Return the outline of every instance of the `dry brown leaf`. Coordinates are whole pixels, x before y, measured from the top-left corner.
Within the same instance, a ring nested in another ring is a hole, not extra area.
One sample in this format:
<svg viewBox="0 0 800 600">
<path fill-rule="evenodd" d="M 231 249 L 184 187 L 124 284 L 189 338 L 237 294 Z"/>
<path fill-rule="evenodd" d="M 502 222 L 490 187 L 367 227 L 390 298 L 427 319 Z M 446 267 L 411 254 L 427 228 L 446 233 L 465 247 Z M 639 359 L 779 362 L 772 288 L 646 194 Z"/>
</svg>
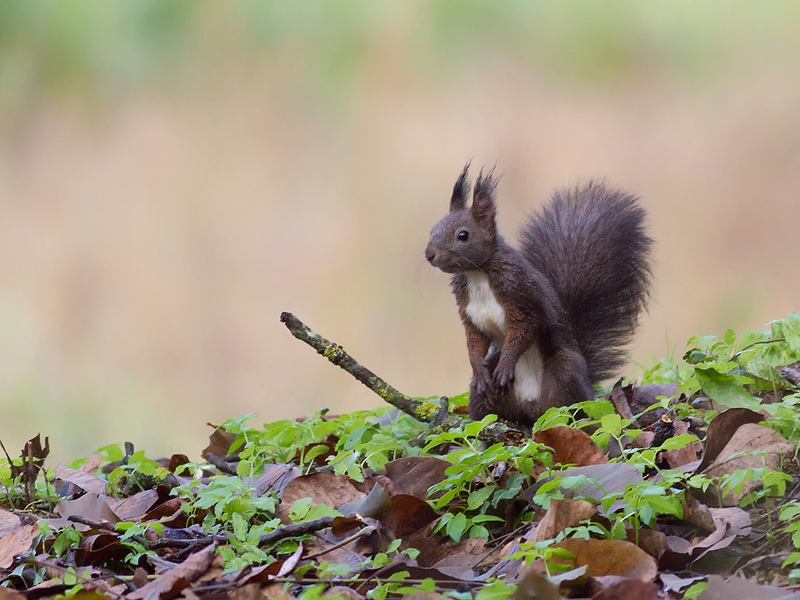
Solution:
<svg viewBox="0 0 800 600">
<path fill-rule="evenodd" d="M 423 529 L 403 539 L 401 549 L 414 548 L 420 551 L 416 561 L 421 567 L 431 567 L 442 563 L 447 566 L 446 560 L 451 556 L 465 554 L 482 553 L 485 542 L 484 538 L 467 538 L 457 544 L 439 535 L 431 535 L 427 529 Z M 456 566 L 463 566 L 459 558 L 456 562 Z"/>
<path fill-rule="evenodd" d="M 88 457 L 84 463 L 80 468 L 81 471 L 83 471 L 94 474 L 97 470 L 102 462 L 103 458 L 103 455 L 99 453 L 94 453 Z"/>
<path fill-rule="evenodd" d="M 792 592 L 785 589 L 760 585 L 754 582 L 738 577 L 734 577 L 727 581 L 716 575 L 710 575 L 707 579 L 708 587 L 699 595 L 698 600 L 800 600 L 800 592 Z"/>
<path fill-rule="evenodd" d="M 686 554 L 690 554 L 693 547 L 690 541 L 678 536 L 666 536 L 666 540 L 669 550 L 675 553 Z"/>
<path fill-rule="evenodd" d="M 673 384 L 648 384 L 640 386 L 632 385 L 621 386 L 621 380 L 614 385 L 610 394 L 606 396 L 613 404 L 618 414 L 624 418 L 630 419 L 637 416 L 636 423 L 639 427 L 648 427 L 664 413 L 663 409 L 649 410 L 658 400 L 659 396 L 673 397 L 678 394 L 677 385 Z"/>
<path fill-rule="evenodd" d="M 81 539 L 79 547 L 75 553 L 75 563 L 79 566 L 105 564 L 111 561 L 117 561 L 122 560 L 132 551 L 130 547 L 120 543 L 119 536 L 108 533 L 102 533 L 84 537 Z"/>
<path fill-rule="evenodd" d="M 800 361 L 799 361 L 791 365 L 778 366 L 774 368 L 780 373 L 780 378 L 790 382 L 791 383 L 796 386 L 800 385 Z"/>
<path fill-rule="evenodd" d="M 718 455 L 741 426 L 748 423 L 758 423 L 764 420 L 763 416 L 756 412 L 743 408 L 732 408 L 721 413 L 714 418 L 709 425 L 707 433 L 704 456 L 696 472 L 702 472 L 715 461 Z"/>
<path fill-rule="evenodd" d="M 19 517 L 13 513 L 4 509 L 0 509 L 0 538 L 2 538 L 8 534 L 19 529 L 21 524 Z"/>
<path fill-rule="evenodd" d="M 609 399 L 614 406 L 617 413 L 624 419 L 632 420 L 634 416 L 631 410 L 625 391 L 621 385 L 622 379 L 621 379 L 615 383 L 609 396 Z"/>
<path fill-rule="evenodd" d="M 554 452 L 553 464 L 584 466 L 608 463 L 608 459 L 590 436 L 581 430 L 565 426 L 558 426 L 535 432 L 532 437 L 533 441 L 549 446 Z"/>
<path fill-rule="evenodd" d="M 708 573 L 730 573 L 730 569 L 738 562 L 739 558 L 735 553 L 727 552 L 718 552 L 730 546 L 735 540 L 737 536 L 727 534 L 724 526 L 703 539 L 692 543 L 692 568 L 695 572 Z"/>
<path fill-rule="evenodd" d="M 530 542 L 538 542 L 554 538 L 566 528 L 576 526 L 582 521 L 590 518 L 597 513 L 597 508 L 592 504 L 584 500 L 564 499 L 552 499 L 549 507 L 529 538 Z"/>
<path fill-rule="evenodd" d="M 105 493 L 106 485 L 106 481 L 89 472 L 83 470 L 71 469 L 60 464 L 55 467 L 55 478 L 72 484 L 89 493 L 98 495 Z"/>
<path fill-rule="evenodd" d="M 626 541 L 620 540 L 606 540 L 574 538 L 557 543 L 555 547 L 564 548 L 576 557 L 569 561 L 558 561 L 578 567 L 583 566 L 587 567 L 586 575 L 592 577 L 608 575 L 615 575 L 650 582 L 657 576 L 658 571 L 655 559 L 637 546 Z"/>
<path fill-rule="evenodd" d="M 203 571 L 192 583 L 196 587 L 202 587 L 206 584 L 218 581 L 224 572 L 224 559 L 220 553 L 214 553 L 211 563 L 204 573 Z M 186 588 L 183 593 L 190 591 L 190 588 Z"/>
<path fill-rule="evenodd" d="M 385 517 L 389 511 L 391 502 L 388 494 L 386 490 L 382 485 L 375 483 L 367 496 L 341 505 L 337 509 L 344 515 L 357 515 L 360 517 L 371 517 L 379 520 Z"/>
<path fill-rule="evenodd" d="M 550 582 L 541 575 L 533 571 L 529 571 L 522 580 L 518 582 L 517 588 L 512 596 L 512 600 L 562 600 L 563 598 L 559 592 L 559 588 Z"/>
<path fill-rule="evenodd" d="M 719 562 L 721 556 L 723 564 L 728 562 L 728 557 L 723 555 L 713 555 L 709 557 L 710 554 L 726 548 L 732 544 L 738 536 L 749 535 L 751 527 L 750 515 L 738 507 L 729 508 L 713 508 L 709 509 L 715 524 L 716 529 L 706 537 L 695 540 L 690 544 L 690 551 L 695 565 L 705 557 L 705 562 Z M 705 569 L 699 569 L 700 572 L 712 572 Z"/>
<path fill-rule="evenodd" d="M 717 529 L 725 527 L 730 535 L 749 535 L 751 530 L 752 521 L 749 513 L 739 507 L 715 508 L 709 508 L 710 514 Z"/>
<path fill-rule="evenodd" d="M 201 453 L 201 456 L 204 460 L 209 453 L 219 458 L 225 458 L 228 454 L 231 446 L 237 436 L 220 428 L 216 428 L 209 437 L 209 446 L 204 449 Z"/>
<path fill-rule="evenodd" d="M 30 524 L 28 525 L 22 525 L 17 529 L 4 536 L 0 541 L 0 568 L 7 569 L 12 565 L 16 557 L 30 550 L 32 544 L 35 538 L 39 535 L 40 531 L 37 525 Z"/>
<path fill-rule="evenodd" d="M 98 600 L 116 600 L 123 597 L 123 595 L 129 591 L 129 587 L 124 583 L 113 585 L 108 581 L 103 579 L 95 579 L 83 584 L 84 589 L 73 597 L 79 600 L 90 600 L 95 597 Z"/>
<path fill-rule="evenodd" d="M 365 525 L 364 521 L 360 518 L 346 517 L 342 517 L 336 516 L 331 523 L 330 529 L 334 536 L 342 538 L 354 532 L 356 528 L 361 527 Z"/>
<path fill-rule="evenodd" d="M 717 525 L 708 506 L 700 501 L 690 494 L 685 494 L 683 504 L 683 520 L 704 530 L 709 532 L 717 529 Z"/>
<path fill-rule="evenodd" d="M 0 600 L 23 600 L 27 597 L 21 593 L 6 587 L 0 587 Z"/>
<path fill-rule="evenodd" d="M 184 454 L 174 454 L 169 458 L 168 469 L 171 473 L 176 473 L 180 467 L 190 462 L 189 458 Z M 185 475 L 188 473 L 180 473 Z"/>
<path fill-rule="evenodd" d="M 344 586 L 334 586 L 322 593 L 322 597 L 342 597 L 348 600 L 363 600 L 365 597 L 355 592 L 352 588 Z M 404 596 L 404 600 L 408 598 L 408 596 Z"/>
<path fill-rule="evenodd" d="M 141 567 L 137 567 L 131 580 L 131 582 L 135 589 L 142 587 L 148 583 L 149 579 L 148 573 L 145 569 Z"/>
<path fill-rule="evenodd" d="M 624 491 L 629 484 L 644 481 L 640 472 L 633 466 L 623 463 L 607 463 L 567 469 L 556 474 L 556 476 L 565 477 L 583 476 L 591 480 L 582 486 L 571 488 L 563 488 L 562 492 L 568 497 L 578 497 L 589 498 L 599 502 L 605 495 Z M 541 485 L 550 479 L 542 478 L 522 493 L 528 502 L 534 505 L 533 498 Z M 615 503 L 607 510 L 600 510 L 601 514 L 608 515 L 625 504 L 620 500 Z"/>
<path fill-rule="evenodd" d="M 306 498 L 311 498 L 312 505 L 323 504 L 336 508 L 348 502 L 360 500 L 366 496 L 357 490 L 347 477 L 324 472 L 318 472 L 309 475 L 298 477 L 287 484 L 281 496 L 281 502 L 278 508 L 277 515 L 283 523 L 289 523 L 288 512 L 295 501 Z"/>
<path fill-rule="evenodd" d="M 399 494 L 391 497 L 389 512 L 384 520 L 385 524 L 391 527 L 397 537 L 402 538 L 419 530 L 438 518 L 439 514 L 426 502 L 419 497 L 407 494 Z"/>
<path fill-rule="evenodd" d="M 114 513 L 123 521 L 139 521 L 153 506 L 159 499 L 159 492 L 155 489 L 149 489 L 137 493 L 124 499 L 113 503 L 111 507 Z"/>
<path fill-rule="evenodd" d="M 678 449 L 664 450 L 661 454 L 666 461 L 670 468 L 678 468 L 687 464 L 697 461 L 702 451 L 702 443 L 698 440 Z M 674 421 L 674 436 L 681 435 L 689 431 L 690 424 L 686 421 Z"/>
<path fill-rule="evenodd" d="M 707 536 L 703 538 L 695 538 L 690 544 L 693 551 L 695 548 L 706 549 L 711 548 L 722 542 L 723 543 L 722 547 L 729 545 L 730 541 L 725 544 L 724 540 L 728 539 L 732 540 L 735 536 L 727 534 L 727 526 L 721 525 Z"/>
<path fill-rule="evenodd" d="M 323 561 L 333 564 L 346 565 L 351 573 L 357 572 L 364 568 L 365 561 L 376 552 L 381 544 L 381 534 L 376 526 L 362 528 L 357 536 L 354 531 L 349 532 L 342 537 L 334 535 L 331 529 L 322 530 L 315 533 L 315 538 L 307 543 L 307 550 L 309 554 L 316 554 L 324 551 Z M 378 523 L 371 519 L 367 519 L 365 523 Z M 341 545 L 346 539 L 350 540 L 345 545 Z M 384 539 L 386 544 L 389 542 Z"/>
<path fill-rule="evenodd" d="M 494 549 L 485 549 L 485 538 L 480 537 L 478 538 L 469 538 L 461 542 L 457 547 L 461 550 L 446 556 L 432 565 L 434 568 L 456 567 L 462 569 L 474 569 L 485 562 L 495 551 Z"/>
<path fill-rule="evenodd" d="M 492 577 L 503 578 L 507 581 L 518 581 L 522 579 L 531 571 L 538 573 L 542 573 L 542 569 L 532 568 L 539 565 L 525 565 L 524 560 L 520 558 L 511 559 L 506 557 L 512 556 L 520 552 L 522 542 L 527 541 L 527 537 L 533 533 L 535 526 L 531 526 L 525 536 L 513 538 L 501 547 L 497 555 L 500 560 L 486 572 L 482 573 L 482 578 Z M 530 567 L 524 573 L 519 571 L 524 567 Z"/>
<path fill-rule="evenodd" d="M 285 585 L 281 583 L 273 583 L 260 588 L 264 598 L 274 600 L 295 600 L 295 596 L 293 595 L 287 590 Z"/>
<path fill-rule="evenodd" d="M 300 542 L 294 552 L 287 559 L 280 559 L 267 565 L 256 566 L 245 570 L 241 572 L 237 575 L 237 583 L 242 587 L 252 584 L 260 584 L 284 577 L 292 572 L 300 560 L 305 549 L 304 543 Z"/>
<path fill-rule="evenodd" d="M 602 587 L 602 590 L 592 595 L 592 600 L 658 600 L 659 596 L 659 587 L 651 582 L 647 582 L 634 579 L 622 579 L 614 577 L 600 577 L 594 579 L 594 583 Z"/>
<path fill-rule="evenodd" d="M 714 477 L 720 477 L 734 472 L 741 469 L 758 468 L 763 467 L 774 470 L 780 469 L 781 455 L 794 451 L 795 446 L 787 441 L 777 432 L 769 428 L 753 423 L 747 423 L 742 425 L 737 429 L 736 433 L 719 453 L 713 463 L 704 470 L 705 474 Z M 732 507 L 738 506 L 743 497 L 762 484 L 758 478 L 751 478 L 744 481 L 741 490 L 729 490 L 722 499 L 723 506 Z"/>
<path fill-rule="evenodd" d="M 686 578 L 682 578 L 671 573 L 662 573 L 658 576 L 662 583 L 664 590 L 668 592 L 672 591 L 681 592 L 686 588 L 695 583 L 706 578 L 702 576 Z"/>
<path fill-rule="evenodd" d="M 657 530 L 646 528 L 641 528 L 637 531 L 631 530 L 627 530 L 627 540 L 632 543 L 636 544 L 643 550 L 658 561 L 669 549 L 667 541 L 667 536 L 662 532 Z"/>
<path fill-rule="evenodd" d="M 629 447 L 634 448 L 639 448 L 641 449 L 648 448 L 651 444 L 655 436 L 654 431 L 643 431 L 638 435 L 630 442 Z"/>
<path fill-rule="evenodd" d="M 182 506 L 185 500 L 181 498 L 173 497 L 158 505 L 146 512 L 140 519 L 142 522 L 153 521 L 159 521 L 170 527 L 177 528 L 186 527 L 187 515 L 182 511 Z M 171 517 L 168 521 L 165 519 Z"/>
<path fill-rule="evenodd" d="M 197 579 L 208 570 L 212 563 L 216 546 L 212 544 L 201 550 L 194 553 L 182 563 L 160 575 L 146 585 L 128 594 L 127 600 L 154 600 L 164 597 L 173 597 Z"/>
<path fill-rule="evenodd" d="M 671 383 L 659 384 L 632 385 L 632 398 L 631 407 L 634 412 L 639 413 L 656 403 L 660 401 L 657 399 L 661 396 L 671 398 L 678 395 L 678 388 L 677 384 Z"/>
<path fill-rule="evenodd" d="M 401 493 L 414 495 L 422 498 L 426 497 L 428 488 L 442 481 L 446 478 L 444 471 L 453 464 L 445 460 L 434 457 L 407 457 L 388 462 L 385 466 L 386 475 L 394 485 L 394 490 L 390 490 L 390 494 Z"/>
<path fill-rule="evenodd" d="M 793 451 L 796 447 L 771 428 L 753 423 L 747 423 L 738 428 L 735 434 L 719 453 L 714 461 L 705 469 L 705 473 L 715 475 L 727 474 L 738 469 L 755 468 L 766 466 L 762 461 L 772 455 L 778 456 Z M 739 466 L 735 468 L 729 467 L 733 461 Z M 733 455 L 742 453 L 745 455 L 731 458 Z"/>
<path fill-rule="evenodd" d="M 292 465 L 269 464 L 264 466 L 264 473 L 259 477 L 255 479 L 243 478 L 245 485 L 254 489 L 253 495 L 257 497 L 261 496 L 270 490 L 280 495 L 285 486 L 291 481 L 301 475 L 300 469 Z"/>
<path fill-rule="evenodd" d="M 684 571 L 691 560 L 692 547 L 689 541 L 676 536 L 665 536 L 665 542 L 668 548 L 664 552 L 658 559 L 658 566 L 662 571 Z"/>
<path fill-rule="evenodd" d="M 74 500 L 62 500 L 58 502 L 54 511 L 62 517 L 67 518 L 74 515 L 80 516 L 88 520 L 100 522 L 105 521 L 113 524 L 119 522 L 119 517 L 113 512 L 108 503 L 107 497 L 103 494 L 88 493 Z"/>
<path fill-rule="evenodd" d="M 269 597 L 262 591 L 260 584 L 252 584 L 244 585 L 228 593 L 226 596 L 229 600 L 263 600 Z M 288 594 L 287 598 L 292 598 L 294 597 Z"/>
</svg>

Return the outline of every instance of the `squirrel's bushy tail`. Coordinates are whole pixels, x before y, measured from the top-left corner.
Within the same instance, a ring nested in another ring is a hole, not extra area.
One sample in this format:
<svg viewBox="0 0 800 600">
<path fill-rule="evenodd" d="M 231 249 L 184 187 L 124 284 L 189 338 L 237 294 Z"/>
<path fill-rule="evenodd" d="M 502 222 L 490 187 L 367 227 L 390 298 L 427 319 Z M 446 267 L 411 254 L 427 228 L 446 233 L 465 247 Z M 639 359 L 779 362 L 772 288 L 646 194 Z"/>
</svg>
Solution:
<svg viewBox="0 0 800 600">
<path fill-rule="evenodd" d="M 638 205 L 636 197 L 623 191 L 607 187 L 603 181 L 593 181 L 587 184 L 555 192 L 550 202 L 532 216 L 522 233 L 522 252 L 552 283 L 566 312 L 579 346 L 588 364 L 591 381 L 595 383 L 610 376 L 624 361 L 625 346 L 630 340 L 649 295 L 651 272 L 648 257 L 652 241 L 645 229 L 645 210 Z"/>
</svg>

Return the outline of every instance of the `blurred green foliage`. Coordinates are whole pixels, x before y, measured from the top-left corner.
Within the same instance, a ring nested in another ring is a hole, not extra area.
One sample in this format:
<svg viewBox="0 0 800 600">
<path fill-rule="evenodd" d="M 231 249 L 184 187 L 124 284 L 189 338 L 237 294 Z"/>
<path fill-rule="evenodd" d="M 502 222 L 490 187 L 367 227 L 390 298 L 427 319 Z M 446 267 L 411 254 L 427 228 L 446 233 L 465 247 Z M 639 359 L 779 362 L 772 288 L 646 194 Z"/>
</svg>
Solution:
<svg viewBox="0 0 800 600">
<path fill-rule="evenodd" d="M 469 70 L 472 63 L 507 53 L 539 73 L 565 84 L 606 84 L 622 78 L 646 76 L 650 70 L 662 70 L 696 83 L 726 72 L 727 65 L 747 59 L 756 64 L 761 58 L 752 48 L 761 48 L 770 56 L 797 51 L 796 23 L 800 21 L 800 3 L 707 2 L 645 3 L 622 0 L 599 3 L 522 2 L 511 0 L 491 2 L 445 0 L 425 2 L 280 3 L 245 0 L 211 4 L 179 0 L 123 0 L 111 3 L 88 0 L 31 1 L 15 0 L 0 4 L 0 102 L 7 108 L 42 92 L 73 93 L 122 93 L 142 84 L 179 80 L 215 64 L 225 69 L 232 52 L 239 61 L 253 61 L 266 53 L 293 54 L 300 78 L 320 92 L 335 95 L 354 83 L 385 35 L 401 35 L 408 55 L 431 79 L 445 77 L 449 71 Z"/>
</svg>

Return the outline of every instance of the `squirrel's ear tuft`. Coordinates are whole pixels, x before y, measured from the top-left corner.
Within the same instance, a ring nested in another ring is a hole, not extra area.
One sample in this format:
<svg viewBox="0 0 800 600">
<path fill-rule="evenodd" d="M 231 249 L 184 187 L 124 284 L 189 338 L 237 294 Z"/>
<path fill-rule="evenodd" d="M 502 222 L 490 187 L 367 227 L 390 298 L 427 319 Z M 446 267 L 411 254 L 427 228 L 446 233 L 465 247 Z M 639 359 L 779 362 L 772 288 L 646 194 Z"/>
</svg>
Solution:
<svg viewBox="0 0 800 600">
<path fill-rule="evenodd" d="M 464 167 L 454 186 L 450 204 L 450 210 L 452 211 L 465 208 L 470 191 L 470 184 L 468 180 L 468 170 L 471 163 L 467 163 Z"/>
<path fill-rule="evenodd" d="M 475 185 L 471 210 L 474 218 L 477 220 L 483 229 L 491 233 L 495 232 L 495 215 L 496 211 L 495 198 L 495 192 L 497 184 L 497 180 L 493 177 L 494 169 L 493 167 L 485 176 L 481 170 Z"/>
</svg>

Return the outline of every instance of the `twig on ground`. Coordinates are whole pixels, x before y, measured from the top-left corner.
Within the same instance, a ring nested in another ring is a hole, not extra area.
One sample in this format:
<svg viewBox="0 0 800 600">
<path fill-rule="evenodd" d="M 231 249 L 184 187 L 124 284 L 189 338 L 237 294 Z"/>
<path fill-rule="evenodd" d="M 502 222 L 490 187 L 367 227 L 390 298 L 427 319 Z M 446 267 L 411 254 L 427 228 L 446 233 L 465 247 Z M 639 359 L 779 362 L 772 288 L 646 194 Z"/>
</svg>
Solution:
<svg viewBox="0 0 800 600">
<path fill-rule="evenodd" d="M 207 462 L 215 466 L 222 472 L 226 474 L 233 475 L 237 475 L 237 469 L 235 465 L 211 453 L 207 452 L 204 457 Z"/>
<path fill-rule="evenodd" d="M 316 558 L 337 549 L 350 543 L 361 537 L 364 537 L 373 533 L 377 529 L 373 526 L 367 526 L 352 535 L 337 543 L 329 547 L 327 547 L 315 553 L 310 554 L 304 557 L 305 560 Z"/>
<path fill-rule="evenodd" d="M 280 528 L 274 531 L 261 536 L 259 545 L 263 545 L 270 544 L 285 538 L 304 535 L 330 527 L 336 517 L 323 517 L 319 519 L 302 523 L 287 525 Z"/>
<path fill-rule="evenodd" d="M 118 533 L 115 529 L 115 524 L 108 521 L 97 521 L 86 518 L 80 515 L 69 515 L 67 520 L 84 525 L 99 531 L 106 531 L 114 533 Z"/>
<path fill-rule="evenodd" d="M 309 328 L 294 315 L 288 312 L 282 312 L 281 319 L 293 336 L 309 345 L 332 363 L 346 371 L 371 390 L 380 396 L 384 401 L 421 422 L 430 423 L 445 429 L 450 429 L 465 425 L 470 419 L 449 413 L 447 398 L 440 398 L 440 405 L 428 400 L 418 401 L 402 393 L 347 354 L 342 347 L 326 339 Z M 498 421 L 484 428 L 479 437 L 491 442 L 500 441 L 511 444 L 521 444 L 525 437 L 522 433 L 506 424 Z"/>
</svg>

